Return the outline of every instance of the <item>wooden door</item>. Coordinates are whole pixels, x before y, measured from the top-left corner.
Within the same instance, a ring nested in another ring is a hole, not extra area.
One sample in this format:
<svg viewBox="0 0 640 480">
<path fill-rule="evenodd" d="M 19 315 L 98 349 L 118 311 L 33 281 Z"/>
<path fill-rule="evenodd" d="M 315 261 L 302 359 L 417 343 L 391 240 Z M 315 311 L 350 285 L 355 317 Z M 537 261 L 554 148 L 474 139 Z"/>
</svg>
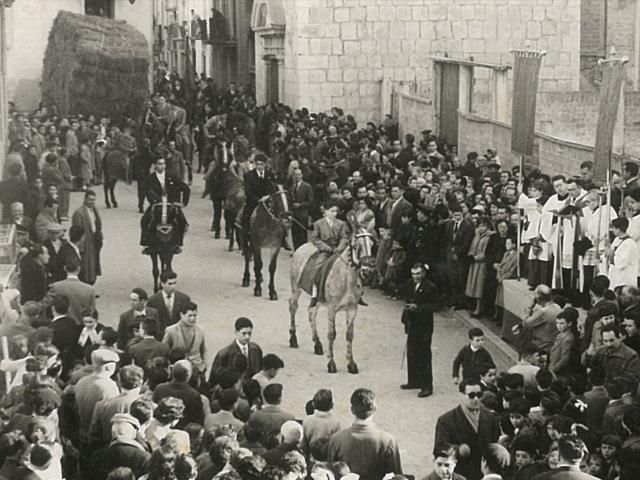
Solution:
<svg viewBox="0 0 640 480">
<path fill-rule="evenodd" d="M 279 103 L 279 65 L 277 59 L 271 59 L 268 61 L 267 76 L 267 98 L 269 103 Z"/>
<path fill-rule="evenodd" d="M 459 96 L 459 67 L 455 64 L 441 63 L 441 78 L 440 113 L 439 111 L 440 122 L 439 129 L 440 137 L 450 144 L 458 145 L 458 118 Z"/>
</svg>

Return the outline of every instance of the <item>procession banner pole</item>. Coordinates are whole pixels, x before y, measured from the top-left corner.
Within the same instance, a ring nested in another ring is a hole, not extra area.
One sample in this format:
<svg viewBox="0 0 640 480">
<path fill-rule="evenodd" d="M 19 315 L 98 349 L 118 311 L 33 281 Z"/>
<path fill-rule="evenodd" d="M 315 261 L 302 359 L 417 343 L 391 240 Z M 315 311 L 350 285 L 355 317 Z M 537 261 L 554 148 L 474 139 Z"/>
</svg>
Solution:
<svg viewBox="0 0 640 480">
<path fill-rule="evenodd" d="M 2 357 L 3 360 L 9 360 L 10 358 L 8 344 L 8 340 L 6 336 L 2 336 L 0 339 L 0 345 Z M 5 371 L 4 374 L 6 388 L 6 392 L 9 392 L 11 385 L 11 374 L 9 371 Z"/>
<path fill-rule="evenodd" d="M 519 191 L 523 192 L 524 164 L 524 155 L 532 156 L 535 136 L 535 119 L 539 74 L 542 58 L 547 52 L 531 50 L 527 47 L 523 50 L 511 50 L 514 56 L 512 108 L 511 123 L 511 151 L 519 155 Z M 521 220 L 522 210 L 519 210 L 517 230 L 517 255 L 516 274 L 519 280 L 521 276 L 521 266 L 522 224 Z"/>
<path fill-rule="evenodd" d="M 608 169 L 606 174 L 607 188 L 607 193 L 606 218 L 607 230 L 605 240 L 605 253 L 609 247 L 609 232 L 611 220 L 610 210 L 611 192 L 610 169 Z M 605 270 L 604 274 L 608 276 L 609 272 L 610 260 L 609 255 L 605 255 Z M 609 153 L 609 164 L 611 164 L 611 150 Z"/>
<path fill-rule="evenodd" d="M 518 209 L 518 214 L 517 237 L 517 256 L 516 271 L 517 279 L 520 280 L 521 276 L 521 265 L 522 227 L 521 217 L 522 215 L 522 209 Z M 519 192 L 522 193 L 524 189 L 523 182 L 524 155 L 521 154 L 519 164 Z"/>
</svg>

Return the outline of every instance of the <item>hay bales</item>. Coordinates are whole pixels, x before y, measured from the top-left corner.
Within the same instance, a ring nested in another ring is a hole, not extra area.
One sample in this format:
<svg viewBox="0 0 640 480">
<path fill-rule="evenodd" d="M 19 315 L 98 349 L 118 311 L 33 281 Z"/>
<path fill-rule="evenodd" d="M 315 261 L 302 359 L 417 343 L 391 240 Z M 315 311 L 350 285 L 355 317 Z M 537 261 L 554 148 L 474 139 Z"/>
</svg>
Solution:
<svg viewBox="0 0 640 480">
<path fill-rule="evenodd" d="M 42 82 L 42 94 L 45 105 L 56 105 L 60 114 L 65 115 L 89 114 L 104 115 L 120 120 L 125 113 L 134 117 L 139 114 L 148 95 L 148 74 L 150 63 L 150 50 L 145 36 L 124 21 L 60 11 L 55 19 L 50 33 L 44 59 Z"/>
</svg>

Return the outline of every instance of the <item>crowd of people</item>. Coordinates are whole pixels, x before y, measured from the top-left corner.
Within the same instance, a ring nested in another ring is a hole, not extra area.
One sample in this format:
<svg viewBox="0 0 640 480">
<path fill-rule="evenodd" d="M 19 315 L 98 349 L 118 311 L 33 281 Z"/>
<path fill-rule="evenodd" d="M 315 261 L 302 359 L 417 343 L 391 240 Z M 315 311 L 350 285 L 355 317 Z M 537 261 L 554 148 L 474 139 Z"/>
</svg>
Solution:
<svg viewBox="0 0 640 480">
<path fill-rule="evenodd" d="M 202 171 L 213 206 L 212 231 L 220 238 L 225 198 L 220 195 L 219 169 L 231 169 L 240 177 L 256 170 L 260 182 L 245 182 L 247 198 L 259 199 L 276 183 L 283 185 L 291 198 L 293 248 L 310 241 L 333 255 L 346 247 L 348 231 L 363 229 L 376 239 L 374 288 L 406 303 L 402 318 L 407 336 L 408 381 L 401 388 L 418 390 L 421 398 L 432 396 L 431 347 L 436 312 L 444 308 L 468 309 L 474 317 L 501 322 L 505 280 L 526 276 L 536 301 L 515 328 L 519 361 L 501 372 L 484 346 L 484 332 L 476 327 L 452 363 L 452 382 L 459 386 L 459 405 L 439 417 L 434 428 L 433 472 L 410 472 L 430 480 L 589 478 L 630 480 L 640 477 L 640 395 L 640 291 L 638 287 L 640 187 L 637 164 L 626 162 L 622 173 L 613 172 L 610 196 L 593 183 L 593 164 L 585 161 L 575 177 L 503 168 L 497 151 L 470 152 L 462 162 L 455 146 L 443 144 L 429 131 L 399 139 L 393 118 L 360 126 L 339 108 L 321 114 L 274 104 L 258 108 L 250 88 L 217 89 L 210 79 L 197 79 L 197 93 L 189 94 L 175 73 L 161 71 L 152 97 L 140 119 L 63 118 L 42 108 L 28 116 L 14 110 L 10 127 L 11 153 L 7 159 L 7 179 L 0 184 L 3 222 L 15 224 L 21 244 L 16 297 L 2 296 L 0 334 L 11 342 L 0 368 L 12 376 L 0 406 L 5 421 L 0 439 L 0 477 L 10 480 L 75 478 L 168 480 L 197 479 L 400 479 L 412 477 L 402 467 L 398 441 L 375 425 L 376 395 L 366 387 L 355 390 L 349 402 L 355 422 L 344 429 L 333 415 L 332 391 L 311 388 L 303 420 L 280 408 L 284 391 L 276 376 L 286 366 L 277 353 L 266 353 L 252 340 L 253 323 L 242 315 L 234 322 L 234 339 L 207 364 L 206 334 L 198 322 L 198 308 L 189 295 L 177 290 L 177 273 L 162 271 L 160 291 L 151 295 L 139 287 L 130 289 L 129 306 L 115 329 L 100 322 L 94 284 L 99 273 L 102 225 L 91 186 L 104 181 L 104 155 L 115 149 L 129 158 L 128 170 L 138 182 L 140 212 L 150 195 L 144 179 L 154 175 L 162 192 L 177 184 L 182 191 Z M 69 195 L 82 191 L 83 205 L 69 218 Z M 166 139 L 156 145 L 155 133 Z"/>
</svg>

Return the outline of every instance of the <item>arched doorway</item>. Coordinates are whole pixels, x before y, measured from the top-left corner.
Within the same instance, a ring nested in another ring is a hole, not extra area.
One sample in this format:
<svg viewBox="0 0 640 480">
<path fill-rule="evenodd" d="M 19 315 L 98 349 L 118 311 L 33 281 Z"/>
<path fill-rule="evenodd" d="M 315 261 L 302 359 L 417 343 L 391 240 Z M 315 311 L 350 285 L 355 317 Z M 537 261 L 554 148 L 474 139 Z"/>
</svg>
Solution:
<svg viewBox="0 0 640 480">
<path fill-rule="evenodd" d="M 284 95 L 284 81 L 283 77 L 284 57 L 284 42 L 286 26 L 285 21 L 285 12 L 283 7 L 282 0 L 258 0 L 254 2 L 251 21 L 252 29 L 255 33 L 255 58 L 256 92 L 257 102 L 261 104 L 278 102 L 282 100 Z"/>
</svg>

